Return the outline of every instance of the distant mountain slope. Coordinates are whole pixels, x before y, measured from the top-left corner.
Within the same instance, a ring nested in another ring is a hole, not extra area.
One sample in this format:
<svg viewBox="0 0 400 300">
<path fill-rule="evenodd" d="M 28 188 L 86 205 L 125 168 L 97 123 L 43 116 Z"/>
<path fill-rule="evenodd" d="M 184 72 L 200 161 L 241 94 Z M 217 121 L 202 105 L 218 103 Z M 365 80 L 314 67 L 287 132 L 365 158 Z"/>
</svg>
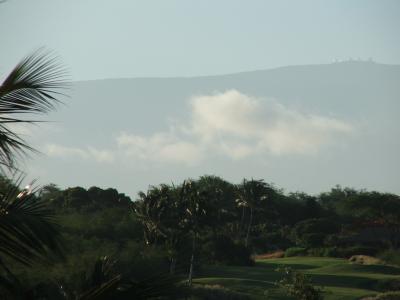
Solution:
<svg viewBox="0 0 400 300">
<path fill-rule="evenodd" d="M 109 113 L 109 108 L 116 109 L 116 113 L 120 114 L 122 125 L 131 126 L 135 124 L 142 124 L 148 117 L 140 112 L 151 112 L 152 117 L 164 119 L 166 113 L 172 112 L 182 114 L 185 107 L 185 101 L 194 95 L 204 94 L 231 89 L 236 89 L 244 93 L 258 97 L 271 97 L 279 99 L 282 103 L 311 111 L 333 114 L 348 117 L 362 117 L 367 113 L 383 115 L 399 112 L 400 74 L 400 66 L 383 65 L 379 64 L 362 62 L 348 62 L 325 65 L 284 67 L 276 69 L 207 77 L 181 78 L 157 78 L 113 79 L 79 82 L 74 85 L 73 98 L 69 105 L 78 104 L 83 108 L 82 115 L 96 107 L 96 115 L 101 116 Z M 137 114 L 138 119 L 132 120 L 131 116 Z M 65 119 L 69 118 L 68 111 Z"/>
<path fill-rule="evenodd" d="M 141 167 L 140 172 L 133 167 L 122 170 L 118 167 L 106 166 L 110 176 L 104 175 L 104 165 L 90 164 L 90 171 L 79 171 L 80 175 L 73 179 L 65 173 L 76 171 L 67 169 L 74 165 L 83 166 L 75 161 L 48 156 L 28 163 L 32 171 L 42 169 L 42 180 L 54 181 L 64 185 L 76 184 L 89 185 L 94 183 L 112 186 L 131 193 L 148 185 L 184 177 L 212 173 L 223 176 L 229 174 L 229 179 L 235 180 L 244 176 L 264 177 L 268 181 L 273 181 L 284 187 L 309 191 L 318 191 L 338 183 L 347 185 L 400 192 L 400 162 L 397 154 L 400 150 L 398 139 L 400 135 L 400 66 L 355 61 L 323 65 L 295 66 L 225 75 L 185 78 L 151 78 L 111 79 L 77 82 L 73 84 L 70 99 L 66 100 L 66 105 L 51 116 L 57 130 L 50 130 L 35 137 L 35 143 L 46 153 L 44 146 L 49 143 L 79 148 L 83 147 L 110 148 L 119 132 L 128 132 L 146 136 L 169 128 L 175 122 L 184 123 L 190 121 L 189 101 L 193 96 L 208 95 L 233 89 L 255 98 L 268 99 L 273 98 L 285 107 L 306 115 L 312 114 L 335 118 L 355 124 L 357 133 L 344 150 L 322 153 L 313 157 L 293 156 L 268 159 L 267 167 L 261 167 L 251 159 L 244 161 L 207 160 L 202 166 L 191 167 L 173 166 Z M 132 178 L 140 177 L 137 182 L 128 184 L 127 174 L 132 174 Z M 300 182 L 295 176 L 301 176 Z M 60 175 L 61 168 L 64 174 Z"/>
</svg>

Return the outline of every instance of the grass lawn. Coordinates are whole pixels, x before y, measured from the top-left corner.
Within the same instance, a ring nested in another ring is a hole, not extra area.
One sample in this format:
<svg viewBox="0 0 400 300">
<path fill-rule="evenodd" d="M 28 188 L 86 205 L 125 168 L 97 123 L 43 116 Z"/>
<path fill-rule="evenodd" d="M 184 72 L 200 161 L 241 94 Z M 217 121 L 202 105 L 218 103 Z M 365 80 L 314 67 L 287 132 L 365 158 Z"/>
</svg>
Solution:
<svg viewBox="0 0 400 300">
<path fill-rule="evenodd" d="M 311 257 L 292 257 L 288 258 L 257 260 L 255 267 L 217 266 L 204 266 L 194 282 L 200 284 L 218 284 L 235 291 L 245 294 L 253 296 L 254 299 L 292 299 L 285 295 L 285 293 L 273 284 L 282 277 L 282 274 L 276 271 L 277 267 L 284 265 L 301 271 L 308 275 L 316 285 L 323 287 L 326 292 L 325 299 L 330 300 L 342 300 L 359 299 L 360 297 L 377 294 L 379 284 L 386 280 L 395 279 L 400 280 L 400 267 L 395 267 L 380 265 L 364 265 L 352 264 L 343 259 Z M 267 290 L 268 298 L 264 296 Z"/>
</svg>

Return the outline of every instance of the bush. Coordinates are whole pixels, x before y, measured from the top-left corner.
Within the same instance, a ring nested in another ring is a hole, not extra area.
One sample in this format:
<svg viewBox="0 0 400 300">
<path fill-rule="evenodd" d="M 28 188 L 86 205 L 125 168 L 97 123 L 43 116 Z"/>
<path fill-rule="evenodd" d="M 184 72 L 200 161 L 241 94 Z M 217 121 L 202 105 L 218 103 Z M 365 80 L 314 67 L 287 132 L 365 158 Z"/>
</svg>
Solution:
<svg viewBox="0 0 400 300">
<path fill-rule="evenodd" d="M 306 252 L 306 248 L 298 247 L 292 247 L 285 250 L 285 257 L 301 256 L 305 256 L 307 254 Z"/>
<path fill-rule="evenodd" d="M 251 241 L 252 246 L 254 251 L 260 253 L 262 253 L 274 251 L 280 249 L 285 249 L 290 247 L 295 246 L 293 242 L 288 239 L 288 237 L 284 236 L 281 232 L 275 231 L 276 232 L 272 232 L 266 233 L 258 237 L 253 237 Z"/>
<path fill-rule="evenodd" d="M 341 238 L 336 234 L 330 234 L 332 235 L 327 235 L 324 239 L 324 245 L 330 247 L 337 247 L 341 242 Z"/>
<path fill-rule="evenodd" d="M 307 254 L 311 256 L 324 257 L 336 257 L 338 256 L 338 252 L 336 247 L 327 247 L 323 248 L 312 248 L 307 250 Z"/>
<path fill-rule="evenodd" d="M 204 244 L 202 248 L 203 256 L 209 263 L 231 265 L 246 266 L 250 266 L 254 265 L 254 261 L 252 260 L 251 255 L 250 249 L 246 248 L 243 244 L 236 243 L 230 238 L 224 235 L 219 235 L 211 240 Z"/>
<path fill-rule="evenodd" d="M 324 248 L 324 255 L 322 256 L 327 257 L 338 257 L 338 252 L 336 247 L 326 247 L 328 248 Z"/>
<path fill-rule="evenodd" d="M 400 250 L 392 249 L 388 249 L 378 254 L 378 257 L 386 263 L 388 264 L 399 265 L 400 267 Z"/>
<path fill-rule="evenodd" d="M 307 247 L 318 247 L 323 245 L 325 237 L 325 234 L 321 233 L 306 233 L 308 234 L 303 234 L 303 235 L 300 242 L 301 245 Z"/>
<path fill-rule="evenodd" d="M 306 247 L 319 247 L 323 245 L 325 238 L 329 235 L 336 234 L 339 230 L 339 226 L 334 220 L 321 218 L 319 219 L 309 219 L 298 222 L 293 229 L 292 233 L 296 241 L 296 244 Z"/>
<path fill-rule="evenodd" d="M 348 258 L 355 255 L 361 255 L 374 256 L 377 254 L 378 250 L 377 248 L 364 246 L 355 246 L 351 247 L 343 248 L 338 249 L 338 256 Z"/>
<path fill-rule="evenodd" d="M 303 273 L 299 271 L 287 267 L 285 268 L 281 268 L 276 271 L 283 271 L 284 277 L 276 284 L 284 289 L 289 296 L 293 296 L 299 300 L 323 300 L 323 290 L 319 288 L 314 286 L 310 278 Z"/>
</svg>

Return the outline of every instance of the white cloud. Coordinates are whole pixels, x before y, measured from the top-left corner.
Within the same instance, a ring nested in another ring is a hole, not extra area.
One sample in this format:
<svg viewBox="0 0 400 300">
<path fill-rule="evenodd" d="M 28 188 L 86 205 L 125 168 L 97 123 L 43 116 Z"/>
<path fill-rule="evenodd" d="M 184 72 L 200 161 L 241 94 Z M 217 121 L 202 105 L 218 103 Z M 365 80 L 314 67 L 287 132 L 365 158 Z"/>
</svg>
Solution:
<svg viewBox="0 0 400 300">
<path fill-rule="evenodd" d="M 117 143 L 121 152 L 135 160 L 139 158 L 148 161 L 165 162 L 182 163 L 191 165 L 202 159 L 202 152 L 197 145 L 188 141 L 182 140 L 177 136 L 171 132 L 165 133 L 157 133 L 149 137 L 146 137 L 124 133 L 120 134 L 117 138 Z"/>
<path fill-rule="evenodd" d="M 212 145 L 217 145 L 218 150 L 232 158 L 236 159 L 263 153 L 268 153 L 276 155 L 287 154 L 304 154 L 316 152 L 322 146 L 328 143 L 337 135 L 350 133 L 353 129 L 350 124 L 336 119 L 314 115 L 308 115 L 288 108 L 273 100 L 259 99 L 251 97 L 234 90 L 216 94 L 209 96 L 201 96 L 193 98 L 191 102 L 192 114 L 192 122 L 189 129 L 202 141 Z"/>
<path fill-rule="evenodd" d="M 54 144 L 47 144 L 45 148 L 45 153 L 50 156 L 59 157 L 73 157 L 88 158 L 88 153 L 80 148 L 66 147 L 60 145 Z"/>
<path fill-rule="evenodd" d="M 114 158 L 114 154 L 110 151 L 106 150 L 102 150 L 96 149 L 92 147 L 88 147 L 87 150 L 87 151 L 91 157 L 95 157 L 94 158 L 97 162 L 106 163 L 110 163 L 114 162 L 115 156 Z"/>
<path fill-rule="evenodd" d="M 54 157 L 58 157 L 69 158 L 67 157 L 78 158 L 88 160 L 93 159 L 98 162 L 103 163 L 110 163 L 114 161 L 114 155 L 110 151 L 104 150 L 99 150 L 92 147 L 88 147 L 85 149 L 74 147 L 67 147 L 55 144 L 47 144 L 45 147 L 45 153 L 50 156 Z"/>
<path fill-rule="evenodd" d="M 140 135 L 124 132 L 118 135 L 116 139 L 117 149 L 109 150 L 100 150 L 90 147 L 85 149 L 66 147 L 55 145 L 48 145 L 47 154 L 55 156 L 72 156 L 87 159 L 93 158 L 99 162 L 112 162 L 117 159 L 129 159 L 129 161 L 140 161 L 160 163 L 175 163 L 189 165 L 195 165 L 214 155 L 220 155 L 236 160 L 257 155 L 273 155 L 312 154 L 318 152 L 323 146 L 328 145 L 353 131 L 352 125 L 341 120 L 322 116 L 303 113 L 287 107 L 274 100 L 268 99 L 259 99 L 241 93 L 235 90 L 230 90 L 223 93 L 218 93 L 211 95 L 193 97 L 190 101 L 189 121 L 184 124 L 171 126 L 168 130 L 154 133 L 150 136 Z"/>
<path fill-rule="evenodd" d="M 217 138 L 222 135 L 227 135 L 231 134 L 237 137 L 247 137 L 252 135 L 259 130 L 258 126 L 263 117 L 261 113 L 262 105 L 261 107 L 260 102 L 236 91 L 235 89 L 224 93 L 207 96 L 200 96 L 192 98 L 191 102 L 192 124 L 191 124 L 193 132 L 206 140 Z"/>
</svg>

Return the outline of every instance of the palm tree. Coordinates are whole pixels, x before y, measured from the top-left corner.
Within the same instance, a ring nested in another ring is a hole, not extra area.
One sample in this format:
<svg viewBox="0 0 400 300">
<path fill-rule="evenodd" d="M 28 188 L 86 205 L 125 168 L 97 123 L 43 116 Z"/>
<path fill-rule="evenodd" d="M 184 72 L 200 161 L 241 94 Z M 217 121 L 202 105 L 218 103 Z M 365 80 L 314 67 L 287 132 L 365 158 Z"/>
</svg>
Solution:
<svg viewBox="0 0 400 300">
<path fill-rule="evenodd" d="M 5 257 L 29 266 L 38 261 L 48 261 L 51 253 L 60 254 L 59 237 L 53 214 L 44 203 L 36 198 L 30 187 L 20 194 L 19 186 L 24 178 L 20 175 L 15 182 L 5 178 L 6 170 L 16 172 L 18 159 L 22 158 L 29 151 L 35 151 L 9 126 L 15 124 L 34 123 L 31 119 L 21 118 L 26 113 L 37 114 L 46 113 L 53 109 L 58 102 L 57 98 L 60 94 L 60 90 L 66 86 L 64 82 L 65 70 L 59 66 L 56 58 L 42 50 L 38 50 L 25 58 L 16 66 L 0 85 L 0 162 L 1 180 L 6 183 L 0 193 L 0 286 L 4 287 L 11 293 L 18 293 L 18 280 L 7 267 L 4 261 Z"/>
<path fill-rule="evenodd" d="M 14 184 L 10 181 L 7 189 L 1 191 L 0 200 L 0 297 L 3 296 L 1 292 L 15 296 L 24 290 L 20 288 L 22 284 L 13 274 L 6 264 L 6 259 L 18 262 L 28 267 L 32 266 L 36 262 L 47 264 L 54 258 L 58 257 L 62 257 L 61 240 L 57 227 L 53 213 L 44 202 L 35 197 L 35 190 L 32 191 L 27 189 L 21 193 L 18 187 L 22 180 L 21 176 Z"/>
<path fill-rule="evenodd" d="M 180 196 L 180 201 L 185 204 L 186 210 L 186 214 L 185 218 L 187 225 L 188 229 L 192 234 L 192 251 L 191 255 L 189 272 L 188 277 L 188 285 L 191 287 L 192 283 L 195 261 L 195 254 L 197 250 L 197 241 L 200 229 L 205 222 L 204 222 L 207 215 L 207 195 L 205 191 L 200 189 L 198 185 L 195 181 L 189 179 L 184 181 L 181 187 Z"/>
<path fill-rule="evenodd" d="M 243 208 L 242 220 L 241 224 L 244 219 L 244 209 L 249 207 L 250 213 L 249 220 L 246 233 L 245 240 L 245 245 L 247 248 L 251 229 L 253 223 L 254 211 L 267 197 L 266 193 L 266 189 L 267 185 L 263 180 L 255 180 L 251 179 L 250 181 L 244 179 L 242 183 L 238 186 L 237 195 L 238 193 L 238 198 L 236 202 L 238 206 Z"/>
<path fill-rule="evenodd" d="M 144 240 L 147 245 L 153 244 L 157 244 L 158 239 L 167 237 L 162 225 L 166 212 L 168 214 L 168 201 L 169 187 L 165 185 L 161 185 L 160 187 L 155 187 L 157 186 L 150 187 L 147 193 L 141 192 L 138 193 L 139 199 L 133 204 L 133 211 L 139 220 L 142 224 L 144 229 Z"/>
<path fill-rule="evenodd" d="M 143 224 L 145 244 L 150 245 L 150 244 L 157 245 L 160 241 L 164 244 L 170 263 L 170 275 L 174 274 L 177 260 L 179 245 L 184 238 L 187 232 L 184 220 L 185 210 L 178 196 L 178 190 L 173 186 L 162 184 L 159 186 L 154 186 L 150 187 L 147 193 L 139 192 L 139 199 L 133 203 L 133 211 L 138 219 Z"/>
<path fill-rule="evenodd" d="M 67 86 L 65 81 L 66 71 L 59 64 L 57 58 L 41 49 L 33 53 L 25 58 L 20 62 L 16 66 L 0 85 L 0 165 L 9 169 L 15 169 L 18 157 L 19 158 L 27 153 L 25 152 L 35 150 L 30 146 L 9 127 L 13 124 L 30 123 L 34 123 L 35 121 L 21 117 L 27 113 L 34 114 L 44 114 L 54 109 L 56 104 L 59 103 L 58 97 L 63 94 L 60 92 Z"/>
</svg>

